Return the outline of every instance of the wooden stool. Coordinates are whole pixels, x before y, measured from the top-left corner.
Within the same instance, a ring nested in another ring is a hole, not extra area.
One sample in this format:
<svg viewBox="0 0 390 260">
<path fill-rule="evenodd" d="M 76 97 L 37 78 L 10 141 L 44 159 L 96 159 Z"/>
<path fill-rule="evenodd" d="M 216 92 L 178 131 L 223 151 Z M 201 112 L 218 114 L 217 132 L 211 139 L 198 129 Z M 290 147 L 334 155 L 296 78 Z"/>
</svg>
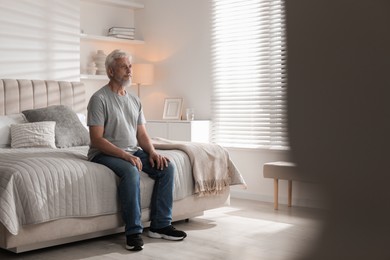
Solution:
<svg viewBox="0 0 390 260">
<path fill-rule="evenodd" d="M 278 188 L 279 179 L 288 180 L 288 206 L 291 207 L 292 205 L 292 181 L 313 182 L 313 179 L 303 175 L 299 173 L 295 164 L 290 162 L 277 161 L 279 162 L 271 162 L 263 164 L 263 176 L 266 178 L 274 178 L 274 209 L 277 210 L 278 208 L 278 194 L 279 186 Z"/>
</svg>

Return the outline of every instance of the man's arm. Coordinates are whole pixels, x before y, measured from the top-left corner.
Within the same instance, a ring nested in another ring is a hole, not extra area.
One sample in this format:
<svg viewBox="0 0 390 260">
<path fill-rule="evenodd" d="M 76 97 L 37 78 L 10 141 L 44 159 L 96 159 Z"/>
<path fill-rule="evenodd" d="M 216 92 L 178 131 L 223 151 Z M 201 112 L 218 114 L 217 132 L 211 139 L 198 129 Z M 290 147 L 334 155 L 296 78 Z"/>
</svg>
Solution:
<svg viewBox="0 0 390 260">
<path fill-rule="evenodd" d="M 163 168 L 168 166 L 168 163 L 169 159 L 156 153 L 156 152 L 150 138 L 147 133 L 145 125 L 142 124 L 137 126 L 137 138 L 139 146 L 147 153 L 149 154 L 149 160 L 153 168 L 154 167 L 156 163 L 157 169 L 163 170 Z"/>
<path fill-rule="evenodd" d="M 110 142 L 105 138 L 103 136 L 104 131 L 104 127 L 102 126 L 89 126 L 90 134 L 91 146 L 101 151 L 102 153 L 116 157 L 121 158 L 132 163 L 133 165 L 137 166 L 138 170 L 141 171 L 142 169 L 142 165 L 141 160 L 137 157 L 119 148 Z"/>
</svg>

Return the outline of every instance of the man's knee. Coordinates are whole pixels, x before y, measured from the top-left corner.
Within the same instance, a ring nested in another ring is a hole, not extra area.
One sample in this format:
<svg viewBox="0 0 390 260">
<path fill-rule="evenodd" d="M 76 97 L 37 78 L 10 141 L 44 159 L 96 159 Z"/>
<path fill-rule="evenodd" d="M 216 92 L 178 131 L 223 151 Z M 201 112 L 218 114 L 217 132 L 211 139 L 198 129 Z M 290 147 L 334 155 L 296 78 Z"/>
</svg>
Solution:
<svg viewBox="0 0 390 260">
<path fill-rule="evenodd" d="M 137 167 L 133 165 L 130 165 L 124 169 L 120 170 L 122 171 L 121 177 L 122 181 L 128 182 L 134 184 L 139 184 L 140 180 L 140 172 L 139 172 Z"/>
<path fill-rule="evenodd" d="M 170 162 L 168 162 L 168 166 L 164 168 L 163 173 L 165 175 L 171 176 L 169 177 L 173 179 L 175 170 L 174 165 Z"/>
</svg>

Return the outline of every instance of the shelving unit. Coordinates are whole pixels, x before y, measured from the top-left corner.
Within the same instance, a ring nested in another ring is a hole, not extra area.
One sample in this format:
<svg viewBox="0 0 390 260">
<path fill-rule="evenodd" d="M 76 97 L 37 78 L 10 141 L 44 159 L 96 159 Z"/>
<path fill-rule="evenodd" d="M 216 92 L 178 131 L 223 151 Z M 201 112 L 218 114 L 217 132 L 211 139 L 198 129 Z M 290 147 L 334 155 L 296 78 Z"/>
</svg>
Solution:
<svg viewBox="0 0 390 260">
<path fill-rule="evenodd" d="M 91 60 L 91 55 L 98 50 L 102 50 L 107 54 L 113 49 L 118 48 L 126 50 L 131 53 L 134 50 L 135 46 L 144 44 L 144 40 L 131 40 L 112 37 L 105 35 L 108 29 L 109 28 L 114 26 L 125 27 L 134 27 L 134 22 L 135 10 L 139 10 L 144 8 L 144 5 L 139 3 L 127 0 L 80 0 L 81 4 L 81 13 L 82 17 L 80 26 L 82 30 L 80 37 L 80 69 L 81 71 L 80 80 L 108 80 L 107 75 L 91 75 L 84 73 L 87 71 L 86 66 Z M 108 19 L 104 18 L 107 15 L 112 16 Z"/>
</svg>

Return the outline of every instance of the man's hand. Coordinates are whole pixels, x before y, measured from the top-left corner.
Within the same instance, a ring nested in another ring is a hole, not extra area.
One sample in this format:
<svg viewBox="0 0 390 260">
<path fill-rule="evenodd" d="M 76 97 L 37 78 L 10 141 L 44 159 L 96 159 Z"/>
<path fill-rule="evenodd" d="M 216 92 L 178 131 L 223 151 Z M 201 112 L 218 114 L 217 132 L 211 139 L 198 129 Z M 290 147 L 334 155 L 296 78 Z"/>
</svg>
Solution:
<svg viewBox="0 0 390 260">
<path fill-rule="evenodd" d="M 154 167 L 156 166 L 157 169 L 162 170 L 165 168 L 163 167 L 168 167 L 168 165 L 169 159 L 156 153 L 157 152 L 154 152 L 150 154 L 149 159 L 150 162 L 153 168 Z"/>
<path fill-rule="evenodd" d="M 140 158 L 131 154 L 127 153 L 126 157 L 124 158 L 125 160 L 130 162 L 135 166 L 136 166 L 139 171 L 143 170 L 142 169 L 142 163 Z"/>
</svg>

